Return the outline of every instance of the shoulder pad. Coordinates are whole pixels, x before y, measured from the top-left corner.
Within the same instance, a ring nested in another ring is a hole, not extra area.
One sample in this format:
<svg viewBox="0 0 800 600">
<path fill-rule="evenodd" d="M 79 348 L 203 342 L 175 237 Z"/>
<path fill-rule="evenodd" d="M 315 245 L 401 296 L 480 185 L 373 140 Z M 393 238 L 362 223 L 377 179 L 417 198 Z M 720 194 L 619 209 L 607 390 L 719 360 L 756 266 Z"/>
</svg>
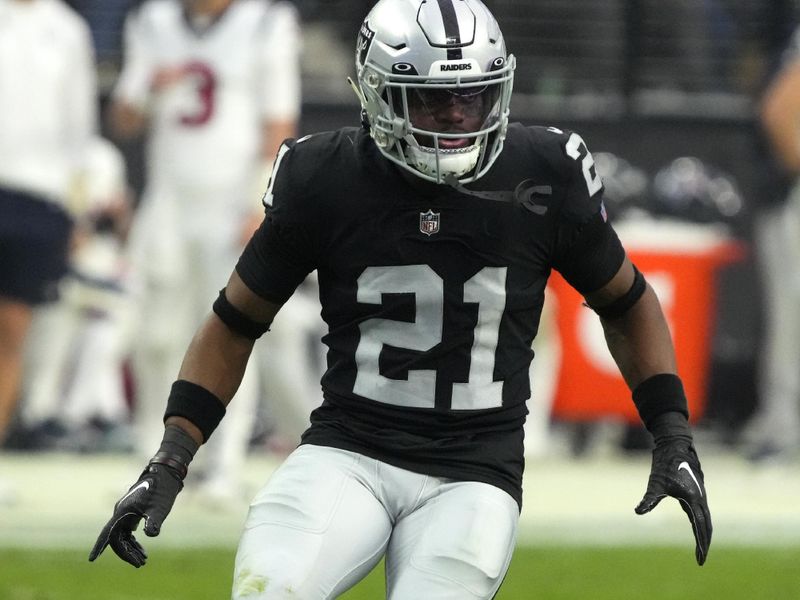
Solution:
<svg viewBox="0 0 800 600">
<path fill-rule="evenodd" d="M 262 198 L 262 203 L 266 209 L 273 208 L 275 197 L 276 187 L 279 189 L 287 185 L 283 182 L 290 179 L 291 175 L 289 172 L 291 168 L 287 159 L 287 155 L 291 154 L 296 145 L 307 140 L 311 136 L 307 136 L 300 138 L 292 138 L 284 140 L 279 148 L 277 155 L 273 163 L 267 188 Z M 278 184 L 279 179 L 281 183 Z"/>
<path fill-rule="evenodd" d="M 602 202 L 603 183 L 595 167 L 595 162 L 584 141 L 578 133 L 569 130 L 553 127 L 535 128 L 537 136 L 541 140 L 543 153 L 553 167 L 564 179 L 565 189 L 561 212 L 568 219 L 582 223 L 599 213 L 606 214 Z"/>
<path fill-rule="evenodd" d="M 285 140 L 282 144 L 275 159 L 269 183 L 262 200 L 265 207 L 276 207 L 290 197 L 297 198 L 307 196 L 324 196 L 327 190 L 333 189 L 342 183 L 338 179 L 341 172 L 340 164 L 352 161 L 352 142 L 346 139 L 343 130 L 319 133 L 298 138 Z"/>
</svg>

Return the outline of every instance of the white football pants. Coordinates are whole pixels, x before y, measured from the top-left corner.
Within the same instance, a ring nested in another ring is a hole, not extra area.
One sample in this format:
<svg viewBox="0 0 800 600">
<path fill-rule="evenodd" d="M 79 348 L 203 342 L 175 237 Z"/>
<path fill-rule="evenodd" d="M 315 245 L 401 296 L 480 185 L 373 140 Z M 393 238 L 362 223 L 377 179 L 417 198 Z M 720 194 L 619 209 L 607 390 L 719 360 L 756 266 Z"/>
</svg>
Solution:
<svg viewBox="0 0 800 600">
<path fill-rule="evenodd" d="M 129 320 L 127 303 L 124 292 L 103 291 L 67 277 L 62 284 L 63 296 L 58 302 L 40 307 L 36 310 L 30 334 L 26 343 L 26 358 L 23 383 L 23 402 L 20 415 L 24 425 L 33 426 L 55 418 L 70 429 L 77 429 L 94 417 L 121 424 L 128 418 L 128 408 L 125 396 L 122 367 L 126 348 L 126 332 Z M 90 310 L 96 311 L 96 315 L 89 315 Z"/>
<path fill-rule="evenodd" d="M 796 447 L 800 441 L 800 184 L 794 188 L 786 203 L 764 214 L 757 222 L 755 232 L 759 264 L 763 272 L 765 324 L 764 350 L 760 358 L 759 379 L 760 405 L 751 425 L 752 434 L 759 442 L 769 442 L 783 448 Z"/>
<path fill-rule="evenodd" d="M 255 497 L 250 507 L 236 557 L 232 599 L 237 600 L 318 600 L 335 598 L 364 578 L 385 554 L 387 599 L 392 600 L 459 600 L 492 598 L 505 577 L 515 544 L 519 510 L 511 496 L 494 486 L 480 482 L 457 481 L 410 472 L 352 452 L 321 446 L 302 445 L 289 456 Z"/>
</svg>

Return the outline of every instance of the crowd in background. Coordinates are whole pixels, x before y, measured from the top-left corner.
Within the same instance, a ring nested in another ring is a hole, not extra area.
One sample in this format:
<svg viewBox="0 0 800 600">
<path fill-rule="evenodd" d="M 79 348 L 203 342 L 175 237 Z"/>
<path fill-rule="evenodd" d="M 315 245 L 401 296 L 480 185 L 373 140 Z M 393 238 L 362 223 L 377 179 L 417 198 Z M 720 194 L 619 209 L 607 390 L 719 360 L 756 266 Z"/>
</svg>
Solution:
<svg viewBox="0 0 800 600">
<path fill-rule="evenodd" d="M 0 279 L 0 437 L 6 450 L 41 450 L 150 452 L 157 442 L 143 435 L 159 417 L 191 331 L 213 302 L 242 247 L 263 216 L 261 199 L 280 141 L 308 132 L 304 105 L 326 114 L 320 74 L 334 78 L 331 112 L 345 110 L 352 124 L 358 121 L 356 98 L 341 101 L 337 94 L 351 65 L 350 41 L 340 39 L 339 22 L 367 12 L 368 1 L 339 13 L 325 29 L 320 2 L 274 3 L 258 0 L 164 0 L 107 2 L 46 0 L 0 0 Z M 708 406 L 708 429 L 725 428 L 721 439 L 754 460 L 795 456 L 800 440 L 800 203 L 792 181 L 800 169 L 796 124 L 800 116 L 800 55 L 786 25 L 798 17 L 793 2 L 765 2 L 761 20 L 737 12 L 738 2 L 679 3 L 708 45 L 673 42 L 660 58 L 662 66 L 688 61 L 706 74 L 684 71 L 681 101 L 657 79 L 648 80 L 651 94 L 635 94 L 625 73 L 615 66 L 608 80 L 624 92 L 621 105 L 608 102 L 607 89 L 596 89 L 597 101 L 606 109 L 635 111 L 705 100 L 696 91 L 728 92 L 725 102 L 753 143 L 756 177 L 744 176 L 729 159 L 723 167 L 692 155 L 692 144 L 655 167 L 637 165 L 638 155 L 597 152 L 597 167 L 604 180 L 606 207 L 615 223 L 646 229 L 656 222 L 688 225 L 739 240 L 748 248 L 744 261 L 756 274 L 759 334 L 746 352 L 754 357 L 750 405 L 723 423 L 712 419 L 731 412 L 718 404 Z M 233 409 L 208 456 L 207 472 L 234 477 L 248 451 L 284 451 L 295 443 L 320 395 L 318 382 L 324 362 L 319 340 L 323 333 L 314 281 L 308 281 L 259 346 L 261 352 L 285 355 L 286 364 L 305 366 L 251 373 Z M 534 122 L 539 109 L 550 126 L 559 116 L 545 94 L 569 94 L 577 113 L 593 98 L 575 61 L 547 55 L 547 47 L 529 43 L 527 52 L 541 51 L 537 80 L 521 78 L 520 100 Z M 534 362 L 529 444 L 537 452 L 546 452 L 558 365 Z M 625 67 L 662 74 L 644 35 L 628 39 Z M 736 23 L 768 23 L 772 18 L 784 25 L 758 49 L 737 35 Z M 497 1 L 495 12 L 508 12 L 510 46 L 523 43 L 524 16 L 513 13 L 514 3 Z M 236 481 L 207 481 L 209 496 L 236 493 Z M 585 448 L 586 423 L 569 427 L 575 452 Z M 546 315 L 540 344 L 557 344 L 558 330 Z M 627 27 L 636 16 L 620 10 L 608 27 Z M 636 428 L 629 428 L 620 446 L 636 448 Z M 651 8 L 649 2 L 635 2 L 641 17 Z M 719 314 L 734 300 L 721 294 Z M 705 78 L 712 90 L 695 89 Z"/>
</svg>

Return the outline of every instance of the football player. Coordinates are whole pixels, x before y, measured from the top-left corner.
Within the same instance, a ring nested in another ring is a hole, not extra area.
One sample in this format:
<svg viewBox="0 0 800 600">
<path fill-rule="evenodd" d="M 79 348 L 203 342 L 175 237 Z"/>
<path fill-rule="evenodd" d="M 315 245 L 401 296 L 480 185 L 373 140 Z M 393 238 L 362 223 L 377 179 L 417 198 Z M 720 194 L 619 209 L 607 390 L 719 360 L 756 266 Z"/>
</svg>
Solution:
<svg viewBox="0 0 800 600">
<path fill-rule="evenodd" d="M 37 310 L 26 346 L 23 394 L 25 401 L 19 416 L 32 443 L 44 446 L 93 448 L 90 432 L 111 431 L 115 429 L 118 441 L 123 442 L 122 432 L 129 415 L 124 387 L 123 366 L 129 337 L 128 298 L 126 291 L 126 266 L 124 258 L 124 239 L 130 214 L 130 199 L 124 157 L 118 148 L 104 137 L 96 136 L 90 142 L 86 155 L 83 183 L 83 215 L 76 221 L 71 250 L 69 273 L 60 284 L 60 302 Z"/>
<path fill-rule="evenodd" d="M 134 295 L 141 328 L 133 343 L 132 363 L 137 392 L 134 414 L 139 450 L 147 456 L 158 442 L 163 406 L 157 399 L 167 393 L 195 327 L 226 280 L 232 265 L 264 215 L 259 201 L 268 178 L 267 172 L 283 139 L 294 136 L 300 107 L 299 56 L 300 35 L 297 12 L 289 3 L 258 0 L 150 0 L 135 8 L 127 17 L 125 27 L 125 63 L 114 91 L 109 114 L 111 129 L 121 138 L 135 136 L 147 129 L 146 183 L 130 236 Z M 258 369 L 254 360 L 238 392 L 236 407 L 204 456 L 208 461 L 203 491 L 214 500 L 237 494 L 250 439 L 259 391 Z M 313 396 L 319 396 L 319 387 L 295 385 L 294 393 L 280 396 L 307 420 Z M 286 311 L 279 325 L 295 331 L 306 326 L 290 322 L 297 311 Z M 317 369 L 304 374 L 304 380 L 319 379 Z M 300 339 L 276 336 L 269 342 Z M 280 343 L 280 353 L 295 350 Z"/>
<path fill-rule="evenodd" d="M 385 556 L 387 598 L 492 599 L 510 563 L 522 500 L 523 430 L 529 393 L 528 371 L 547 278 L 554 268 L 583 294 L 604 325 L 610 347 L 655 444 L 648 488 L 636 511 L 647 513 L 665 496 L 678 497 L 695 531 L 697 563 L 704 564 L 709 548 L 711 524 L 703 478 L 687 418 L 687 406 L 667 326 L 655 294 L 629 260 L 602 210 L 602 184 L 580 135 L 551 127 L 526 127 L 508 122 L 515 58 L 507 52 L 498 24 L 480 0 L 379 0 L 363 22 L 357 38 L 355 89 L 363 109 L 363 125 L 285 142 L 279 153 L 265 197 L 266 216 L 191 344 L 167 402 L 163 443 L 138 480 L 116 505 L 90 556 L 93 561 L 108 544 L 124 560 L 141 567 L 147 555 L 131 533 L 142 518 L 146 535 L 158 535 L 197 448 L 210 437 L 235 389 L 254 343 L 309 272 L 318 270 L 328 355 L 323 404 L 315 410 L 301 444 L 276 471 L 251 504 L 236 558 L 232 598 L 334 598 L 356 583 Z"/>
<path fill-rule="evenodd" d="M 90 142 L 97 130 L 97 90 L 94 50 L 88 24 L 62 0 L 0 0 L 0 209 L 0 444 L 4 439 L 15 412 L 23 366 L 23 349 L 30 330 L 35 308 L 57 300 L 59 283 L 68 270 L 69 248 L 74 222 L 80 211 L 75 200 L 81 185 L 84 162 Z"/>
<path fill-rule="evenodd" d="M 759 124 L 764 133 L 765 168 L 761 168 L 763 189 L 776 191 L 770 194 L 761 194 L 754 229 L 757 262 L 763 283 L 764 337 L 758 365 L 760 403 L 745 430 L 744 437 L 752 446 L 748 453 L 753 460 L 784 460 L 795 455 L 800 447 L 800 346 L 797 341 L 800 330 L 800 210 L 800 189 L 797 184 L 800 173 L 800 156 L 795 125 L 800 111 L 800 29 L 797 28 L 782 55 L 779 67 L 763 94 L 760 105 Z"/>
</svg>

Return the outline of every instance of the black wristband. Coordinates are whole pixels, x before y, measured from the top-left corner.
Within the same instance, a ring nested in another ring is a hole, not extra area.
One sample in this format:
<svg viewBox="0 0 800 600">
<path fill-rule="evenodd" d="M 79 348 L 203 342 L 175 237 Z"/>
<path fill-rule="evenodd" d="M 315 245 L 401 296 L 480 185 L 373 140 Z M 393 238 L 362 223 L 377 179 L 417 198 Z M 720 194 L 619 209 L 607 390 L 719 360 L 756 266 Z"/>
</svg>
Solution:
<svg viewBox="0 0 800 600">
<path fill-rule="evenodd" d="M 219 398 L 209 391 L 201 386 L 185 380 L 178 380 L 173 383 L 168 400 L 164 420 L 172 416 L 179 416 L 187 419 L 200 429 L 205 442 L 207 441 L 225 414 L 226 410 Z"/>
<path fill-rule="evenodd" d="M 688 406 L 682 382 L 676 374 L 665 373 L 652 376 L 640 383 L 632 392 L 633 401 L 645 426 L 650 430 L 653 420 L 660 415 L 669 412 L 678 412 L 688 419 Z"/>
</svg>

